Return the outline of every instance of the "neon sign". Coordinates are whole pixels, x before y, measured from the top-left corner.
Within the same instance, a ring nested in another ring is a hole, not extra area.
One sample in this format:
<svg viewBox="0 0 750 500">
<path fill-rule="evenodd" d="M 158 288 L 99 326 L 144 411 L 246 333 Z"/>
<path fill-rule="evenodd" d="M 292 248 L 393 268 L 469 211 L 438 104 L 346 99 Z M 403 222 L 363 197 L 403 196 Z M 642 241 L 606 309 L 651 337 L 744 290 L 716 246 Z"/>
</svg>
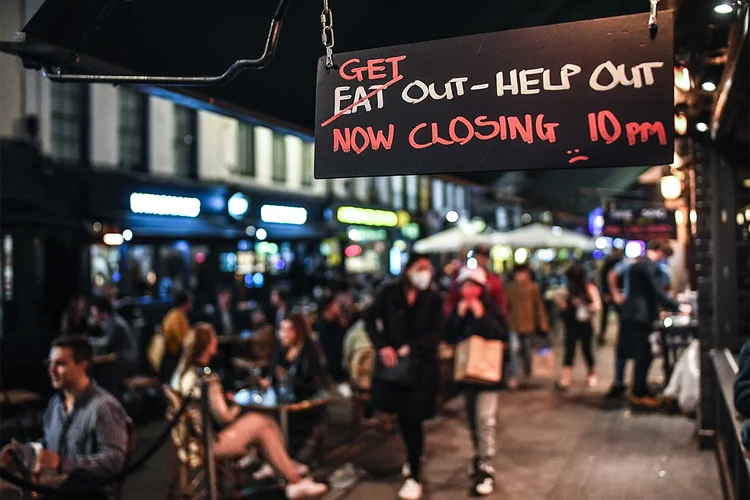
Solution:
<svg viewBox="0 0 750 500">
<path fill-rule="evenodd" d="M 337 211 L 337 218 L 339 222 L 346 224 L 353 224 L 370 226 L 395 227 L 398 225 L 399 221 L 398 215 L 394 212 L 390 211 L 369 209 L 347 206 L 342 206 Z"/>
<path fill-rule="evenodd" d="M 196 198 L 161 195 L 142 193 L 133 193 L 130 197 L 130 208 L 132 212 L 140 214 L 146 214 L 170 216 L 189 217 L 194 218 L 200 214 L 201 204 L 200 200 Z"/>
</svg>

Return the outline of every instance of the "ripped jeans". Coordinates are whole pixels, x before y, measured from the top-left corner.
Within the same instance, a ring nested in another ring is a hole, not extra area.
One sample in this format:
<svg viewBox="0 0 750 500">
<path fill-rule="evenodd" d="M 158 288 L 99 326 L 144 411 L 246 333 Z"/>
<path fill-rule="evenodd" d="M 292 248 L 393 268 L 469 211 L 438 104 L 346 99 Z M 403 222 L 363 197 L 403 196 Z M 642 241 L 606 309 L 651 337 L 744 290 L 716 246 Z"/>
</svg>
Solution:
<svg viewBox="0 0 750 500">
<path fill-rule="evenodd" d="M 519 374 L 519 361 L 523 361 L 524 374 L 530 378 L 532 369 L 531 360 L 533 335 L 526 335 L 515 332 L 510 332 L 509 378 L 512 380 L 517 379 Z"/>
</svg>

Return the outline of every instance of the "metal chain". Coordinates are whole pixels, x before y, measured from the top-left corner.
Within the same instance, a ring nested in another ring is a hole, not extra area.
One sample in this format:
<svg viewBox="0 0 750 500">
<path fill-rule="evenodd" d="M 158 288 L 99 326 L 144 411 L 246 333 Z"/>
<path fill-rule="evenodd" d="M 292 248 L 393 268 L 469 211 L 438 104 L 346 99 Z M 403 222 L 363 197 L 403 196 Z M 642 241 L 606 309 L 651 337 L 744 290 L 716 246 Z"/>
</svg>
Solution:
<svg viewBox="0 0 750 500">
<path fill-rule="evenodd" d="M 323 0 L 323 9 L 320 17 L 322 26 L 321 40 L 326 50 L 326 67 L 330 69 L 334 65 L 332 56 L 333 54 L 333 48 L 335 43 L 333 27 L 333 16 L 328 4 L 328 0 Z"/>
<path fill-rule="evenodd" d="M 648 24 L 650 30 L 652 34 L 655 34 L 658 27 L 657 11 L 659 2 L 659 0 L 650 0 L 650 12 Z"/>
</svg>

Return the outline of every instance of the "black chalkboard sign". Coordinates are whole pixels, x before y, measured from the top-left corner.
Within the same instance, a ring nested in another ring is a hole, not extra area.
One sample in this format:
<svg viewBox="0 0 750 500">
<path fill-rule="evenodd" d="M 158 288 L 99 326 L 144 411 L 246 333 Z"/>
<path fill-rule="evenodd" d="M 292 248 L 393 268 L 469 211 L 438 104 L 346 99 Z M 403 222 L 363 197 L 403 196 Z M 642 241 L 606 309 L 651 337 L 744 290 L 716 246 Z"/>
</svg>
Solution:
<svg viewBox="0 0 750 500">
<path fill-rule="evenodd" d="M 604 223 L 602 230 L 602 235 L 607 237 L 646 241 L 657 239 L 677 239 L 677 227 L 675 215 L 675 211 L 662 208 L 635 208 L 619 209 L 613 208 L 604 211 L 603 215 Z"/>
<path fill-rule="evenodd" d="M 327 69 L 322 58 L 318 64 L 315 143 L 315 178 L 324 178 L 485 171 L 669 164 L 673 158 L 673 20 L 671 11 L 659 12 L 659 33 L 652 39 L 649 34 L 647 14 L 608 18 L 337 54 L 334 68 Z"/>
</svg>

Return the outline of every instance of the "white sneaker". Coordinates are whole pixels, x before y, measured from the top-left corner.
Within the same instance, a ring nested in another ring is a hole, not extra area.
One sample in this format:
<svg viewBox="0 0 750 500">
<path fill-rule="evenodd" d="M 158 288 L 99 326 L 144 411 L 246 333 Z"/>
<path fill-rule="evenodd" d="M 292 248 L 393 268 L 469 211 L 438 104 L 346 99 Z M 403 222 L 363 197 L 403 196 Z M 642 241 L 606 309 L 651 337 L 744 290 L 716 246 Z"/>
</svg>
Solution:
<svg viewBox="0 0 750 500">
<path fill-rule="evenodd" d="M 587 377 L 587 384 L 589 388 L 593 388 L 597 386 L 598 382 L 597 378 L 595 375 L 591 375 Z"/>
<path fill-rule="evenodd" d="M 485 478 L 479 483 L 475 486 L 475 490 L 476 494 L 483 496 L 490 495 L 494 490 L 494 479 L 490 477 Z"/>
<path fill-rule="evenodd" d="M 290 500 L 319 496 L 326 492 L 328 488 L 326 484 L 316 482 L 308 477 L 294 484 L 288 484 L 285 489 L 286 497 Z"/>
<path fill-rule="evenodd" d="M 401 471 L 402 477 L 407 478 L 411 477 L 411 470 L 410 463 L 406 461 L 402 467 Z"/>
<path fill-rule="evenodd" d="M 423 493 L 423 489 L 421 484 L 415 480 L 409 477 L 405 482 L 399 491 L 398 494 L 399 499 L 404 500 L 421 500 Z"/>
</svg>

